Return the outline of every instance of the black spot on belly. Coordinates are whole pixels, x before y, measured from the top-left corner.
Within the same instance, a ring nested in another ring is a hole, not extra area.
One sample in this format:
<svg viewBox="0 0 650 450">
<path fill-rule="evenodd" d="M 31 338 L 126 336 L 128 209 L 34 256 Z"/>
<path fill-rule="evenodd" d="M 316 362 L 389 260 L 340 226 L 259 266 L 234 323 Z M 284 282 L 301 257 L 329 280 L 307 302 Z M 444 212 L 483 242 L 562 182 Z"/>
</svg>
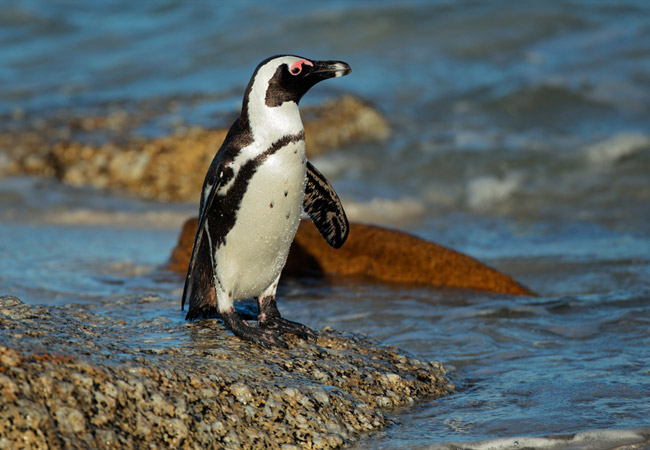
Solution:
<svg viewBox="0 0 650 450">
<path fill-rule="evenodd" d="M 289 219 L 290 217 L 290 212 L 287 212 L 285 216 L 286 219 Z"/>
<path fill-rule="evenodd" d="M 273 208 L 274 206 L 274 201 L 271 201 L 269 205 L 270 208 Z"/>
<path fill-rule="evenodd" d="M 287 197 L 288 193 L 288 192 L 286 189 L 284 192 L 284 196 Z"/>
<path fill-rule="evenodd" d="M 232 185 L 225 195 L 217 195 L 217 189 L 213 189 L 206 201 L 201 215 L 202 225 L 206 219 L 211 224 L 209 231 L 214 249 L 224 245 L 226 236 L 235 225 L 237 218 L 237 213 L 241 206 L 242 200 L 247 191 L 250 180 L 255 174 L 257 170 L 269 157 L 288 145 L 288 144 L 304 140 L 304 131 L 297 134 L 285 136 L 272 144 L 266 151 L 243 164 L 232 181 Z M 233 177 L 228 173 L 224 173 L 224 178 Z M 219 185 L 224 186 L 223 181 Z"/>
</svg>

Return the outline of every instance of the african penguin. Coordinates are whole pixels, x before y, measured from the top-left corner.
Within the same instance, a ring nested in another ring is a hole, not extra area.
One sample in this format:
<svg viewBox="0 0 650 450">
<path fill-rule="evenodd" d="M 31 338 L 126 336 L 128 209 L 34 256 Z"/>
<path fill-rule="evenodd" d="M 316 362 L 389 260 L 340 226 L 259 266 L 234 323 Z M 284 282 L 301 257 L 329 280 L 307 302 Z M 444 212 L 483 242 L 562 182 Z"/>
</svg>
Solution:
<svg viewBox="0 0 650 450">
<path fill-rule="evenodd" d="M 330 184 L 305 158 L 305 135 L 298 104 L 303 95 L 319 81 L 349 74 L 351 69 L 346 63 L 337 61 L 314 61 L 293 55 L 281 55 L 266 59 L 258 65 L 245 91 L 241 113 L 230 129 L 222 145 L 215 156 L 206 175 L 201 196 L 199 220 L 183 292 L 182 307 L 189 301 L 187 320 L 218 316 L 237 337 L 256 342 L 265 347 L 287 345 L 280 335 L 286 331 L 305 339 L 315 338 L 313 331 L 301 324 L 283 319 L 277 309 L 275 297 L 279 278 L 298 227 L 302 209 L 308 214 L 326 241 L 335 248 L 342 246 L 348 236 L 348 222 L 340 201 Z M 235 311 L 234 301 L 255 297 L 259 308 L 258 327 L 249 326 Z"/>
</svg>

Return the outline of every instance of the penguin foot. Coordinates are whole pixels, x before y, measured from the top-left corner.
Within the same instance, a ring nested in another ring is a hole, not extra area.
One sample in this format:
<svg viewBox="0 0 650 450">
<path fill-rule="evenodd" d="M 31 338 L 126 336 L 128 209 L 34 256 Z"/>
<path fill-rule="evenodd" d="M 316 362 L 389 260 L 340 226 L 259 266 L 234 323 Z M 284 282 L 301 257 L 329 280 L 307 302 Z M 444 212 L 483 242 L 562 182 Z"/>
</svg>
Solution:
<svg viewBox="0 0 650 450">
<path fill-rule="evenodd" d="M 293 334 L 302 339 L 306 340 L 317 341 L 317 335 L 308 327 L 299 323 L 287 320 L 280 317 L 271 317 L 259 322 L 259 326 L 263 329 L 271 331 L 276 331 L 280 333 L 288 333 Z"/>
<path fill-rule="evenodd" d="M 275 347 L 288 348 L 287 344 L 282 338 L 277 330 L 252 327 L 246 324 L 237 313 L 234 308 L 232 308 L 219 314 L 227 328 L 231 330 L 235 335 L 241 339 L 253 342 L 261 346 L 269 349 Z"/>
<path fill-rule="evenodd" d="M 287 344 L 277 331 L 246 326 L 248 328 L 242 333 L 237 333 L 233 331 L 234 334 L 242 339 L 250 341 L 268 349 L 275 347 L 279 347 L 287 349 L 289 348 Z"/>
<path fill-rule="evenodd" d="M 257 298 L 259 312 L 258 317 L 258 323 L 260 328 L 281 333 L 288 333 L 293 334 L 302 339 L 316 341 L 317 339 L 316 334 L 309 328 L 299 323 L 287 320 L 282 318 L 276 304 L 275 295 L 275 289 L 278 284 L 274 284 L 266 294 Z"/>
</svg>

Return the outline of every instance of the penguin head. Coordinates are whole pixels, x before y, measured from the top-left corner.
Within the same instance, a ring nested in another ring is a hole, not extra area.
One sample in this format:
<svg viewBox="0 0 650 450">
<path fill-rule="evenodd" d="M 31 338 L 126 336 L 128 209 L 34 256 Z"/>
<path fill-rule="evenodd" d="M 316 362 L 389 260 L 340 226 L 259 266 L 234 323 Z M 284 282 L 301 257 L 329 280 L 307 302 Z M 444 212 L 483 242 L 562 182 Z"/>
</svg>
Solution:
<svg viewBox="0 0 650 450">
<path fill-rule="evenodd" d="M 291 55 L 281 55 L 266 59 L 259 64 L 248 87 L 252 88 L 259 83 L 266 83 L 266 88 L 264 92 L 264 102 L 266 106 L 272 108 L 280 106 L 287 102 L 293 102 L 297 104 L 305 93 L 313 86 L 319 82 L 330 78 L 339 77 L 349 74 L 351 70 L 348 64 L 340 61 L 317 61 Z"/>
</svg>

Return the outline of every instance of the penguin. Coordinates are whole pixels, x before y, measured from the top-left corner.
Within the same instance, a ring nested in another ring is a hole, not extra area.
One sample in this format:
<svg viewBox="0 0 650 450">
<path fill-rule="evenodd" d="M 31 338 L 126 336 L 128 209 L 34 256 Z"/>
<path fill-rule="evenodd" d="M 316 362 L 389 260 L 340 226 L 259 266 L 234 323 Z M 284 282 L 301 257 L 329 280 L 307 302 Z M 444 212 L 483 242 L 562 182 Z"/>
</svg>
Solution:
<svg viewBox="0 0 650 450">
<path fill-rule="evenodd" d="M 334 248 L 341 248 L 348 236 L 349 224 L 340 200 L 330 183 L 305 157 L 305 133 L 298 106 L 303 95 L 319 81 L 348 75 L 352 69 L 342 61 L 318 61 L 292 55 L 280 55 L 265 59 L 256 68 L 245 91 L 240 115 L 232 125 L 205 176 L 200 200 L 199 219 L 182 296 L 182 308 L 189 303 L 186 321 L 219 316 L 234 335 L 265 347 L 288 347 L 281 334 L 292 333 L 303 339 L 315 339 L 315 333 L 306 326 L 282 318 L 276 305 L 276 292 L 281 272 L 284 266 L 303 211 L 309 216 L 327 243 Z M 255 297 L 258 305 L 258 327 L 251 326 L 239 316 L 234 307 L 234 301 Z"/>
</svg>

